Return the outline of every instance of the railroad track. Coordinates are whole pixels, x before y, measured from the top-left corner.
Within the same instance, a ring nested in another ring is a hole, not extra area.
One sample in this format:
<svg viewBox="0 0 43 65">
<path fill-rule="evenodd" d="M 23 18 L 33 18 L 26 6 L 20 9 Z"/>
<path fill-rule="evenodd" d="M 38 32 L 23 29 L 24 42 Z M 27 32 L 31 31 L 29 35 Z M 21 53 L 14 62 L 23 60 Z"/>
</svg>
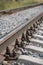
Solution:
<svg viewBox="0 0 43 65">
<path fill-rule="evenodd" d="M 42 35 L 43 33 L 42 33 L 43 28 L 42 25 L 43 23 L 40 24 L 39 26 L 41 26 L 38 29 L 36 33 L 33 33 L 33 35 L 32 38 L 30 39 L 30 42 L 28 43 L 28 45 L 25 46 L 25 49 L 29 51 L 29 55 L 28 54 L 26 55 L 26 54 L 22 55 L 19 56 L 19 61 L 20 63 L 26 63 L 30 65 L 34 65 L 35 64 L 35 65 L 43 65 L 43 38 L 42 37 L 43 37 L 43 35 Z M 41 33 L 39 34 L 39 33 Z M 33 52 L 31 53 L 31 52 Z M 43 21 L 42 21 L 43 22 Z M 41 32 L 40 31 L 41 31 Z M 33 54 L 32 54 L 33 53 Z M 42 58 L 41 58 L 42 57 Z"/>
<path fill-rule="evenodd" d="M 26 18 L 27 19 L 26 22 L 19 26 L 16 30 L 10 33 L 9 34 L 1 39 L 0 39 L 0 53 L 1 55 L 4 55 L 6 51 L 7 52 L 7 49 L 6 48 L 10 48 L 11 53 L 12 52 L 12 49 L 14 51 L 16 46 L 15 43 L 17 43 L 17 48 L 16 49 L 18 49 L 19 48 L 19 50 L 18 51 L 16 51 L 18 55 L 17 57 L 18 57 L 18 60 L 16 61 L 16 63 L 24 64 L 24 65 L 27 65 L 28 64 L 28 65 L 43 65 L 43 10 L 40 12 L 38 11 L 39 13 L 36 12 L 38 15 L 35 14 L 35 16 L 34 15 L 32 17 L 30 17 L 30 20 Z M 18 47 L 18 45 L 20 45 L 20 43 L 23 43 L 23 46 L 20 46 L 20 48 Z M 13 57 L 9 57 L 10 59 L 15 59 Z M 15 60 L 11 61 L 11 63 L 13 62 L 14 64 Z M 22 14 L 24 11 L 22 11 Z M 20 53 L 19 53 L 20 50 Z M 5 41 L 3 42 L 3 41 Z M 15 42 L 15 41 L 17 41 Z M 18 41 L 20 41 L 18 42 Z M 40 9 L 40 8 L 39 8 Z M 25 12 L 26 13 L 26 12 Z M 25 18 L 25 17 L 24 17 Z M 28 31 L 28 32 L 27 32 Z M 18 43 L 19 43 L 19 44 Z M 14 52 L 15 53 L 15 52 Z M 6 53 L 7 54 L 7 53 Z M 10 62 L 9 63 L 10 63 Z"/>
</svg>

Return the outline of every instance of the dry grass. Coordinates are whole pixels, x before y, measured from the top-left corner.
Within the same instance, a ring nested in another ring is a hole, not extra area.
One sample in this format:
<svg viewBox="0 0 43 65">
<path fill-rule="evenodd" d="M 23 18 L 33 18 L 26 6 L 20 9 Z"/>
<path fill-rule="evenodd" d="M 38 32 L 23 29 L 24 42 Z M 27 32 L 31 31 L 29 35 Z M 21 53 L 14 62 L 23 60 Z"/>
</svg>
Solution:
<svg viewBox="0 0 43 65">
<path fill-rule="evenodd" d="M 12 1 L 14 2 L 10 1 L 4 2 L 5 1 L 0 1 L 0 10 L 10 9 L 20 7 L 28 5 L 34 4 L 38 3 L 43 2 L 43 0 L 22 0 L 18 2 Z"/>
<path fill-rule="evenodd" d="M 36 2 L 41 3 L 43 2 L 43 0 L 35 0 Z"/>
</svg>

